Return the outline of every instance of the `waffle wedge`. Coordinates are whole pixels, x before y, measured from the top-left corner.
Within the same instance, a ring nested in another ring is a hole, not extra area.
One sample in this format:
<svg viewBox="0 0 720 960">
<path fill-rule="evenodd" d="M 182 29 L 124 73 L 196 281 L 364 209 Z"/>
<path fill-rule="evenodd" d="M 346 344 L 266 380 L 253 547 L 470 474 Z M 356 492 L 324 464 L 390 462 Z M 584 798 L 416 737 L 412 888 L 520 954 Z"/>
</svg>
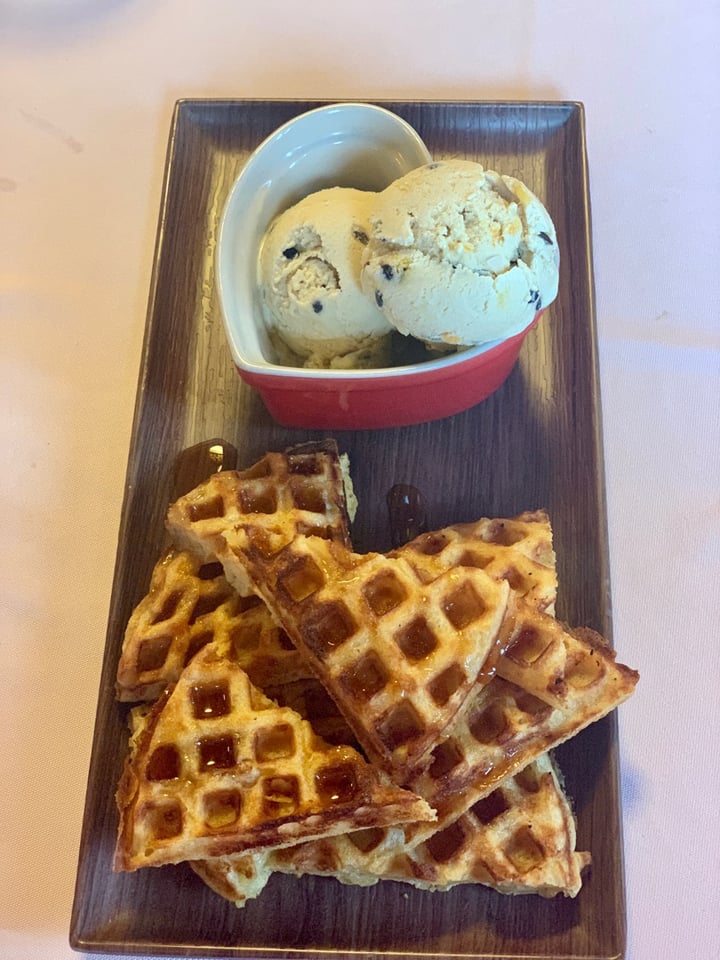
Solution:
<svg viewBox="0 0 720 960">
<path fill-rule="evenodd" d="M 440 530 L 422 534 L 393 551 L 391 555 L 402 556 L 415 567 L 420 575 L 436 576 L 439 569 L 458 567 L 479 567 L 497 579 L 506 580 L 517 596 L 524 598 L 527 604 L 537 610 L 553 614 L 557 595 L 557 579 L 552 530 L 548 514 L 542 510 L 525 512 L 513 518 L 484 518 L 472 523 L 456 524 Z"/>
<path fill-rule="evenodd" d="M 542 754 L 572 737 L 616 708 L 632 694 L 638 679 L 637 672 L 616 662 L 614 654 L 597 634 L 584 630 L 581 641 L 587 645 L 587 659 L 581 669 L 567 677 L 567 691 L 561 705 L 554 706 L 497 675 L 488 683 L 477 686 L 447 729 L 444 738 L 433 750 L 430 764 L 405 781 L 405 785 L 426 799 L 438 812 L 438 824 L 430 830 L 410 828 L 412 838 L 425 837 L 454 820 L 490 793 L 506 778 L 516 774 Z"/>
<path fill-rule="evenodd" d="M 270 522 L 273 508 L 300 529 L 313 529 L 349 545 L 349 521 L 357 506 L 347 468 L 347 458 L 339 455 L 334 440 L 297 445 L 282 453 L 270 453 L 245 471 L 219 471 L 171 506 L 170 517 L 192 517 L 203 537 L 187 534 L 195 527 L 175 525 L 175 543 L 186 548 L 170 548 L 154 567 L 148 593 L 134 609 L 126 629 L 117 674 L 116 690 L 119 700 L 132 701 L 156 699 L 167 684 L 175 683 L 182 669 L 200 649 L 212 640 L 226 648 L 259 687 L 309 677 L 309 669 L 265 608 L 243 581 L 231 588 L 213 555 L 212 542 L 228 524 L 241 520 L 249 511 L 256 523 Z"/>
<path fill-rule="evenodd" d="M 608 662 L 606 641 L 595 632 L 581 628 L 573 629 L 558 622 L 553 615 L 557 591 L 557 579 L 550 521 L 545 511 L 534 511 L 509 519 L 483 519 L 473 524 L 461 524 L 420 536 L 392 553 L 408 559 L 420 576 L 437 577 L 446 569 L 480 566 L 493 576 L 507 580 L 512 589 L 511 609 L 503 624 L 504 633 L 497 646 L 497 658 L 494 668 L 497 674 L 554 707 L 563 707 L 575 698 L 578 689 L 591 688 L 604 672 Z"/>
<path fill-rule="evenodd" d="M 345 455 L 340 456 L 333 440 L 298 445 L 280 453 L 271 452 L 246 470 L 218 472 L 170 506 L 165 522 L 176 546 L 194 553 L 205 562 L 215 560 L 222 547 L 222 533 L 239 523 L 251 521 L 257 529 L 282 523 L 289 532 L 304 534 L 311 533 L 349 546 L 349 524 L 357 507 Z M 232 584 L 242 596 L 254 593 L 241 568 L 235 569 Z"/>
<path fill-rule="evenodd" d="M 418 577 L 414 568 L 401 557 L 353 553 L 341 544 L 313 536 L 298 535 L 284 527 L 272 529 L 243 523 L 223 534 L 226 547 L 219 555 L 231 581 L 234 569 L 241 569 L 304 656 L 341 710 L 368 756 L 399 780 L 430 751 L 467 696 L 486 662 L 494 653 L 507 605 L 509 586 L 475 567 L 444 571 L 433 580 Z"/>
<path fill-rule="evenodd" d="M 131 749 L 116 795 L 120 818 L 114 863 L 115 870 L 131 871 L 138 868 L 281 846 L 354 829 L 434 818 L 434 812 L 417 796 L 395 787 L 350 747 L 327 745 L 297 713 L 270 700 L 254 687 L 240 667 L 210 645 L 203 648 L 184 670 L 177 684 L 153 705 L 131 741 Z"/>
<path fill-rule="evenodd" d="M 329 876 L 347 884 L 366 886 L 385 879 L 404 882 L 425 890 L 446 891 L 460 884 L 482 884 L 507 895 L 536 894 L 548 898 L 559 894 L 574 898 L 582 886 L 582 872 L 590 862 L 590 855 L 576 851 L 575 821 L 552 758 L 546 753 L 511 777 L 455 821 L 418 844 L 407 843 L 402 826 L 370 829 L 308 842 L 269 852 L 256 860 L 247 856 L 225 858 L 193 864 L 193 868 L 218 893 L 240 905 L 255 895 L 258 874 L 266 878 L 271 871 L 295 875 Z"/>
<path fill-rule="evenodd" d="M 576 851 L 576 825 L 570 804 L 561 785 L 559 774 L 550 754 L 546 753 L 498 785 L 492 793 L 477 802 L 456 820 L 409 849 L 407 854 L 394 858 L 383 874 L 385 878 L 402 880 L 422 889 L 446 890 L 459 884 L 475 882 L 488 886 L 504 894 L 537 894 L 544 897 L 552 897 L 558 894 L 575 898 L 582 885 L 582 872 L 590 863 L 590 853 Z"/>
<path fill-rule="evenodd" d="M 119 700 L 133 702 L 157 699 L 166 687 L 175 683 L 184 668 L 198 651 L 211 642 L 234 659 L 256 685 L 261 687 L 303 679 L 310 675 L 308 667 L 283 630 L 279 627 L 262 601 L 256 596 L 241 597 L 226 580 L 220 562 L 204 562 L 190 551 L 169 549 L 158 562 L 153 570 L 149 591 L 134 609 L 127 626 L 117 670 L 116 691 Z"/>
</svg>

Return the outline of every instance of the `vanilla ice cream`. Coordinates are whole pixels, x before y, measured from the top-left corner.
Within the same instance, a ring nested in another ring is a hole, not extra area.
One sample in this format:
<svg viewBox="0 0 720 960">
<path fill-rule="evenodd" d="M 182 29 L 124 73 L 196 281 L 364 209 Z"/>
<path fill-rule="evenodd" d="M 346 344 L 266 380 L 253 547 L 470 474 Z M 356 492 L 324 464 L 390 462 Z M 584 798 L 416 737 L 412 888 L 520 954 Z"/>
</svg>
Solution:
<svg viewBox="0 0 720 960">
<path fill-rule="evenodd" d="M 371 229 L 364 252 L 361 279 L 362 288 L 396 329 L 432 344 L 468 346 L 509 337 L 528 327 L 538 310 L 549 305 L 557 296 L 559 254 L 554 224 L 540 200 L 519 180 L 484 169 L 478 162 L 449 159 L 424 165 L 401 177 L 374 198 L 370 215 Z"/>
<path fill-rule="evenodd" d="M 332 187 L 309 195 L 279 215 L 272 223 L 264 239 L 259 258 L 259 284 L 265 322 L 280 362 L 309 367 L 361 368 L 385 366 L 389 359 L 391 326 L 373 299 L 364 295 L 359 282 L 361 262 L 369 230 L 369 205 L 375 194 L 349 188 Z"/>
</svg>

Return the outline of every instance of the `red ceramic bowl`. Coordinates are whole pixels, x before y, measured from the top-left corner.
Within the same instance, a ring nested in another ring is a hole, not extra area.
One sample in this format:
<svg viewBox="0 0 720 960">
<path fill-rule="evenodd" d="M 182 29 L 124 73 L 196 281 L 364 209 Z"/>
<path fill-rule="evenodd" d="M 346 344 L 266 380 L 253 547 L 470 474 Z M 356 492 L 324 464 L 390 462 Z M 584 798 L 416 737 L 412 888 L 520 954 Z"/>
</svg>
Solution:
<svg viewBox="0 0 720 960">
<path fill-rule="evenodd" d="M 293 368 L 280 368 L 279 372 L 238 367 L 239 376 L 258 390 L 273 417 L 285 426 L 325 429 L 365 429 L 403 426 L 439 419 L 464 411 L 485 399 L 501 386 L 513 368 L 526 335 L 538 323 L 541 311 L 530 326 L 511 338 L 440 360 L 402 367 L 359 371 L 309 371 Z"/>
<path fill-rule="evenodd" d="M 380 190 L 410 170 L 432 159 L 420 137 L 404 120 L 385 109 L 367 104 L 334 104 L 301 114 L 268 137 L 249 158 L 233 186 L 220 223 L 217 263 L 217 283 L 229 347 L 240 377 L 258 390 L 272 416 L 285 426 L 338 430 L 396 427 L 438 419 L 463 411 L 486 398 L 504 382 L 516 360 L 525 335 L 533 325 L 509 339 L 484 345 L 428 362 L 370 370 L 326 370 L 284 366 L 276 362 L 264 325 L 258 297 L 257 264 L 262 237 L 274 216 L 310 192 L 334 185 Z"/>
</svg>

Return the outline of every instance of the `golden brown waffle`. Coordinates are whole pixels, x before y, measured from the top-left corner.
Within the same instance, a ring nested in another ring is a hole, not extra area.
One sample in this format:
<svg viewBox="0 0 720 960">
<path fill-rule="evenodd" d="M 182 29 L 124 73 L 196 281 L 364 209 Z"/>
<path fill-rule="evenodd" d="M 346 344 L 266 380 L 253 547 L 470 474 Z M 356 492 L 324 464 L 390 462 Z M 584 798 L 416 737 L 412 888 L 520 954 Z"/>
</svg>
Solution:
<svg viewBox="0 0 720 960">
<path fill-rule="evenodd" d="M 349 546 L 349 523 L 357 506 L 347 467 L 347 457 L 339 455 L 334 440 L 297 445 L 282 453 L 269 453 L 247 470 L 219 472 L 174 503 L 167 513 L 167 526 L 176 546 L 189 549 L 205 561 L 216 559 L 224 531 L 250 518 L 256 527 L 274 526 L 281 522 L 289 533 L 314 534 Z M 231 582 L 241 595 L 253 594 L 242 569 L 235 569 Z"/>
<path fill-rule="evenodd" d="M 507 894 L 535 893 L 544 896 L 564 895 L 574 897 L 581 887 L 581 872 L 589 862 L 589 854 L 575 852 L 576 835 L 574 818 L 549 755 L 545 754 L 515 776 L 509 778 L 457 820 L 415 846 L 401 842 L 402 829 L 364 831 L 339 837 L 320 840 L 273 852 L 268 862 L 275 870 L 297 874 L 309 873 L 333 876 L 346 883 L 368 882 L 370 878 L 403 881 L 426 890 L 447 890 L 461 883 L 480 883 Z"/>
<path fill-rule="evenodd" d="M 310 674 L 308 667 L 283 630 L 276 624 L 264 603 L 256 596 L 241 598 L 225 579 L 221 563 L 202 561 L 189 551 L 170 549 L 154 567 L 148 593 L 135 608 L 127 625 L 118 666 L 116 688 L 118 699 L 131 702 L 157 699 L 167 686 L 176 682 L 183 669 L 200 649 L 212 642 L 234 659 L 256 685 L 262 687 L 307 678 Z"/>
<path fill-rule="evenodd" d="M 478 567 L 442 571 L 435 579 L 419 578 L 414 568 L 401 557 L 355 554 L 342 545 L 313 536 L 295 535 L 283 528 L 273 530 L 244 523 L 223 535 L 228 548 L 220 555 L 229 578 L 234 567 L 242 569 L 335 700 L 369 757 L 397 778 L 402 778 L 434 745 L 467 696 L 486 662 L 494 653 L 509 594 L 508 582 L 495 580 Z"/>
<path fill-rule="evenodd" d="M 630 696 L 638 680 L 638 673 L 616 662 L 613 654 L 598 635 L 592 633 L 592 645 L 588 645 L 590 660 L 578 673 L 567 676 L 567 692 L 562 705 L 554 707 L 523 689 L 498 676 L 473 691 L 433 752 L 430 765 L 406 781 L 406 785 L 423 797 L 438 811 L 438 826 L 430 830 L 410 828 L 412 838 L 425 837 L 453 820 L 495 789 L 500 782 L 522 770 L 529 762 L 578 733 L 590 724 L 602 718 Z"/>
<path fill-rule="evenodd" d="M 590 864 L 590 853 L 576 851 L 576 827 L 571 807 L 559 781 L 558 773 L 549 754 L 543 754 L 516 774 L 502 781 L 491 794 L 475 803 L 466 813 L 413 848 L 407 855 L 395 858 L 384 872 L 384 877 L 405 881 L 423 889 L 446 890 L 460 883 L 479 882 L 506 894 L 538 894 L 546 898 L 560 894 L 574 898 L 582 886 L 582 871 Z"/>
<path fill-rule="evenodd" d="M 495 578 L 506 580 L 515 593 L 535 609 L 553 613 L 557 594 L 557 580 L 551 523 L 546 511 L 525 512 L 511 519 L 482 519 L 472 523 L 457 524 L 440 530 L 423 534 L 393 551 L 391 555 L 402 556 L 422 572 L 432 577 L 437 575 L 438 568 L 467 567 L 479 567 Z"/>
<path fill-rule="evenodd" d="M 256 898 L 264 888 L 269 878 L 275 870 L 271 862 L 272 850 L 262 850 L 254 853 L 191 862 L 190 866 L 214 891 L 239 906 L 243 906 L 246 900 Z M 315 733 L 328 743 L 355 745 L 355 736 L 322 685 L 317 679 L 302 679 L 267 687 L 263 692 L 281 706 L 290 707 L 304 719 L 310 722 Z M 389 835 L 403 841 L 404 836 L 401 825 L 381 828 Z M 362 883 L 375 882 L 362 879 Z"/>
<path fill-rule="evenodd" d="M 459 884 L 479 883 L 507 894 L 527 894 L 576 896 L 582 884 L 582 871 L 590 862 L 589 854 L 576 852 L 575 821 L 551 757 L 547 753 L 504 782 L 460 818 L 415 846 L 406 842 L 402 827 L 370 829 L 308 842 L 255 857 L 224 858 L 193 865 L 206 882 L 225 897 L 239 904 L 256 895 L 258 875 L 266 879 L 271 870 L 300 876 L 305 874 L 327 876 L 352 885 L 369 885 L 381 880 L 403 881 L 425 890 L 447 890 Z"/>
<path fill-rule="evenodd" d="M 507 580 L 514 593 L 512 616 L 506 617 L 503 628 L 505 632 L 498 645 L 497 674 L 554 706 L 562 706 L 575 689 L 591 684 L 605 660 L 596 656 L 594 646 L 599 635 L 591 634 L 589 642 L 581 630 L 574 631 L 560 624 L 550 613 L 554 608 L 557 589 L 557 580 L 550 522 L 544 510 L 509 519 L 484 519 L 472 524 L 461 524 L 421 536 L 392 553 L 407 558 L 424 576 L 437 577 L 443 570 L 455 567 L 480 566 L 493 576 Z M 606 648 L 606 642 L 599 637 L 602 648 Z"/>
<path fill-rule="evenodd" d="M 247 900 L 256 898 L 262 892 L 274 870 L 269 861 L 271 850 L 264 849 L 251 853 L 239 854 L 207 860 L 190 861 L 189 866 L 205 881 L 208 886 L 221 896 L 232 901 L 238 906 L 243 906 Z M 153 707 L 148 703 L 142 703 L 132 708 L 129 715 L 129 724 L 131 731 L 131 742 L 142 733 L 143 728 Z M 401 826 L 386 829 L 402 830 Z"/>
<path fill-rule="evenodd" d="M 287 707 L 279 707 L 253 686 L 242 669 L 210 645 L 204 648 L 184 670 L 176 686 L 159 699 L 131 740 L 132 746 L 117 792 L 120 820 L 114 865 L 118 871 L 292 844 L 310 838 L 347 832 L 354 829 L 435 818 L 428 805 L 410 793 L 395 787 L 350 747 L 328 745 L 314 734 L 309 723 Z"/>
<path fill-rule="evenodd" d="M 507 629 L 503 641 L 503 652 L 497 663 L 497 674 L 554 707 L 572 709 L 586 689 L 590 694 L 606 680 L 608 670 L 626 670 L 615 664 L 605 640 L 593 630 L 582 628 L 571 629 L 550 616 L 527 606 L 522 600 L 516 604 L 513 621 L 506 624 Z"/>
</svg>

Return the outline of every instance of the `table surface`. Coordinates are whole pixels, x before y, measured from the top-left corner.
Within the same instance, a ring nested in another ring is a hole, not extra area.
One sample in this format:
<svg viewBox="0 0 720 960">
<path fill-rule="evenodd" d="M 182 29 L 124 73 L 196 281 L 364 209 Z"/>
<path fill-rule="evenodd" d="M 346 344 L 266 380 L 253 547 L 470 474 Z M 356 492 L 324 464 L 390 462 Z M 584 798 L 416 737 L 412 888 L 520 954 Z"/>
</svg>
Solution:
<svg viewBox="0 0 720 960">
<path fill-rule="evenodd" d="M 560 0 L 508 0 L 490 31 L 484 5 L 464 0 L 347 4 L 318 0 L 307 8 L 277 0 L 251 6 L 227 0 L 197 4 L 175 0 L 0 0 L 0 390 L 2 443 L 0 651 L 3 675 L 0 713 L 9 763 L 0 788 L 0 957 L 52 960 L 75 956 L 67 942 L 83 806 L 170 120 L 175 100 L 187 97 L 431 100 L 578 100 L 586 106 L 615 640 L 624 660 L 641 671 L 641 685 L 619 714 L 630 960 L 714 958 L 720 938 L 718 838 L 719 647 L 714 636 L 720 597 L 720 257 L 717 110 L 720 13 L 714 0 L 581 4 Z"/>
</svg>

